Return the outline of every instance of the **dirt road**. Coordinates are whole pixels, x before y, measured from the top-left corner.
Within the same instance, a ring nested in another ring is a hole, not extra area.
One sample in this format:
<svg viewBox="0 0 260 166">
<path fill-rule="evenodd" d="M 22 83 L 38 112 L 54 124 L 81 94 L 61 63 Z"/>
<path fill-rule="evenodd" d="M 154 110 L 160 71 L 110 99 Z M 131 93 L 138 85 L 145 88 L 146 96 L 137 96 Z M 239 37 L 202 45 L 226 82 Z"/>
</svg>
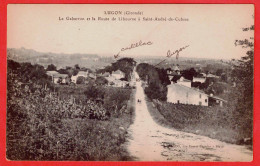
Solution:
<svg viewBox="0 0 260 166">
<path fill-rule="evenodd" d="M 175 161 L 252 161 L 252 151 L 243 146 L 229 144 L 203 136 L 182 132 L 172 129 L 167 128 L 159 125 L 153 120 L 148 110 L 145 99 L 145 95 L 142 87 L 141 86 L 141 82 L 136 82 L 136 98 L 135 105 L 136 103 L 135 118 L 134 123 L 130 127 L 128 131 L 129 135 L 128 144 L 128 150 L 131 155 L 135 160 L 144 161 L 168 161 L 166 160 Z M 138 76 L 135 72 L 135 77 L 138 78 Z M 141 100 L 141 103 L 136 100 Z"/>
</svg>

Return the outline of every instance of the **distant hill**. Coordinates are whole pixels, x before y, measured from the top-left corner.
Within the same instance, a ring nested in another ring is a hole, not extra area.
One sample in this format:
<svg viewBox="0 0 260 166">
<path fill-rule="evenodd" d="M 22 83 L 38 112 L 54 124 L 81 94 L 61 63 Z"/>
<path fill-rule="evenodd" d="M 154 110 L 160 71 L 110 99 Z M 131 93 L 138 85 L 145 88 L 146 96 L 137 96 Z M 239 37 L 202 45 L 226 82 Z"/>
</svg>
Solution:
<svg viewBox="0 0 260 166">
<path fill-rule="evenodd" d="M 96 54 L 81 54 L 77 53 L 73 54 L 55 53 L 47 52 L 49 53 L 43 52 L 39 52 L 32 49 L 28 49 L 21 47 L 23 48 L 8 48 L 7 51 L 7 58 L 18 62 L 29 62 L 33 64 L 37 63 L 46 67 L 50 64 L 54 64 L 58 68 L 60 68 L 68 66 L 73 66 L 77 64 L 82 67 L 92 68 L 93 69 L 100 68 L 106 65 L 110 61 L 101 59 L 101 57 Z"/>
</svg>

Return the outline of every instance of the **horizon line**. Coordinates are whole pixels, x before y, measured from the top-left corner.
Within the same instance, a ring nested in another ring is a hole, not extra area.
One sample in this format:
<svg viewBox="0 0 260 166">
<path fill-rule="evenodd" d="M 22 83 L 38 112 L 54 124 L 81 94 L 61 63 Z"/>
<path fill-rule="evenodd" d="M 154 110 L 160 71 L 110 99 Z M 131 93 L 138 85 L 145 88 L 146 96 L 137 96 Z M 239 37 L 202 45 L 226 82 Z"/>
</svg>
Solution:
<svg viewBox="0 0 260 166">
<path fill-rule="evenodd" d="M 36 49 L 22 47 L 18 48 L 13 48 L 15 47 L 9 48 L 7 46 L 7 49 L 20 49 L 31 50 L 35 51 L 39 53 L 46 54 L 50 53 L 51 54 L 63 54 L 72 55 L 76 54 L 87 55 L 96 55 L 102 57 L 109 57 L 113 58 L 114 56 L 114 54 L 110 53 L 79 53 L 77 52 L 73 53 L 55 52 L 46 52 L 40 51 L 34 50 Z M 168 59 L 167 56 L 153 55 L 155 54 L 147 55 L 140 55 L 140 57 L 135 57 L 139 55 L 133 54 L 128 54 L 126 55 L 121 55 L 120 58 L 129 57 L 140 59 L 142 58 L 146 58 L 150 56 L 152 57 L 150 58 L 163 58 Z M 225 58 L 207 57 L 190 57 L 184 56 L 186 57 L 179 56 L 179 59 L 197 59 L 220 60 L 230 60 L 234 59 L 238 60 L 242 58 Z M 171 60 L 177 60 L 175 58 Z"/>
</svg>

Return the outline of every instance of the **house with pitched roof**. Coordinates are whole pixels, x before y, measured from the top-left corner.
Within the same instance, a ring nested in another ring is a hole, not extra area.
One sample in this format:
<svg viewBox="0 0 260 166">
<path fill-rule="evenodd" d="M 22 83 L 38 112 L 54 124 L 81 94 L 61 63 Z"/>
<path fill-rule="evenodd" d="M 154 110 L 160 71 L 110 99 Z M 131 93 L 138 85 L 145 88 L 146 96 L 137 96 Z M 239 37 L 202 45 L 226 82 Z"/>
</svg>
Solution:
<svg viewBox="0 0 260 166">
<path fill-rule="evenodd" d="M 182 75 L 182 78 L 181 76 L 179 80 L 177 80 L 177 84 L 178 84 L 191 88 L 191 80 L 185 79 Z"/>
<path fill-rule="evenodd" d="M 188 87 L 180 84 L 178 84 L 174 83 L 176 84 L 171 84 L 167 86 L 168 90 L 167 95 L 167 102 L 169 102 L 177 104 L 190 104 L 195 105 L 208 106 L 208 95 L 204 93 L 204 92 L 197 89 Z"/>
</svg>

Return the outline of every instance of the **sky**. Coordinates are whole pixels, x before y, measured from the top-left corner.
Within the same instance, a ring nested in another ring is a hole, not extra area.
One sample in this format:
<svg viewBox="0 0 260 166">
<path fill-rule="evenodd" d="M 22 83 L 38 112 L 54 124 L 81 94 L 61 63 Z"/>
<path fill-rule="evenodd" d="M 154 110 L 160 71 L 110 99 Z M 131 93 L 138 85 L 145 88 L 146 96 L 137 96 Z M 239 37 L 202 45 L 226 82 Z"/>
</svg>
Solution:
<svg viewBox="0 0 260 166">
<path fill-rule="evenodd" d="M 249 4 L 218 5 L 170 4 L 163 4 L 157 5 L 153 4 L 143 5 L 90 5 L 40 4 L 8 4 L 7 21 L 7 48 L 22 48 L 33 49 L 40 52 L 67 53 L 80 53 L 104 55 L 112 56 L 120 52 L 120 56 L 129 55 L 134 57 L 139 56 L 167 56 L 168 51 L 172 52 L 186 46 L 190 46 L 180 52 L 178 56 L 189 57 L 223 59 L 238 59 L 245 54 L 246 50 L 234 45 L 236 39 L 246 39 L 254 36 L 254 31 L 245 32 L 241 30 L 254 24 L 254 6 Z M 120 11 L 143 12 L 143 15 L 105 15 L 103 11 Z M 181 18 L 188 19 L 188 21 L 143 21 L 143 17 L 148 18 Z M 151 45 L 145 45 L 123 51 L 120 50 L 140 41 L 144 42 L 151 42 Z M 112 21 L 112 17 L 138 18 L 142 21 Z M 84 21 L 76 21 L 66 20 L 66 17 L 84 18 Z M 97 17 L 109 18 L 109 21 L 98 21 Z M 87 18 L 96 18 L 96 21 L 88 21 Z M 62 18 L 65 20 L 58 20 Z"/>
</svg>

